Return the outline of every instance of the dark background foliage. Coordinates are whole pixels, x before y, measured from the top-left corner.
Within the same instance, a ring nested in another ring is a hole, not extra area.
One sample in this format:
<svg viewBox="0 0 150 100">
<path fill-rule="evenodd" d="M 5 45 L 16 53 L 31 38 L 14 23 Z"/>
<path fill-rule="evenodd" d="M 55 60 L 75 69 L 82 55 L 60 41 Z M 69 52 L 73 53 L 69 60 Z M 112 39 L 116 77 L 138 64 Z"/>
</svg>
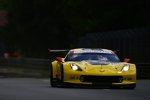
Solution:
<svg viewBox="0 0 150 100">
<path fill-rule="evenodd" d="M 19 52 L 22 56 L 27 57 L 33 57 L 48 58 L 48 53 L 47 48 L 56 49 L 63 49 L 74 48 L 78 47 L 78 41 L 80 37 L 86 35 L 86 33 L 92 33 L 99 32 L 99 34 L 102 32 L 119 30 L 137 28 L 146 27 L 150 27 L 150 0 L 124 0 L 126 1 L 119 0 L 0 0 L 0 10 L 4 10 L 8 12 L 8 23 L 6 26 L 0 27 L 0 47 L 2 51 L 15 51 Z"/>
</svg>

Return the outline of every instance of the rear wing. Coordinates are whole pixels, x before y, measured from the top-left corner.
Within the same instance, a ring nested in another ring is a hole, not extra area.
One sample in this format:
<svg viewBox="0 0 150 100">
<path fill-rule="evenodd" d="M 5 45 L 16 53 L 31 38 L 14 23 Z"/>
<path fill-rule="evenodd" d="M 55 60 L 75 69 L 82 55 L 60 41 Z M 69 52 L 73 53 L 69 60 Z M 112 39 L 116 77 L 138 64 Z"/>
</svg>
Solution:
<svg viewBox="0 0 150 100">
<path fill-rule="evenodd" d="M 120 50 L 114 50 L 112 51 L 116 54 L 120 52 Z"/>
<path fill-rule="evenodd" d="M 60 58 L 64 58 L 66 55 L 68 51 L 69 53 L 69 50 L 63 49 L 64 50 L 60 49 L 61 50 L 57 49 L 48 49 L 49 54 L 50 58 L 48 58 L 52 61 L 56 60 L 56 58 L 59 62 Z"/>
<path fill-rule="evenodd" d="M 70 50 L 64 50 L 66 49 L 62 50 L 58 50 L 52 49 L 48 49 L 49 52 L 68 52 Z"/>
</svg>

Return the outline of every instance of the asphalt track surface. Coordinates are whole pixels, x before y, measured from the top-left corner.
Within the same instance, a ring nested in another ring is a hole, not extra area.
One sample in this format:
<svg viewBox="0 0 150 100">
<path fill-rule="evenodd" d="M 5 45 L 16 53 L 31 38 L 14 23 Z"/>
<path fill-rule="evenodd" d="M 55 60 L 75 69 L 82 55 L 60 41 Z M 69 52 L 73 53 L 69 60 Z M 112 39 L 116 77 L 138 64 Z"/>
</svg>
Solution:
<svg viewBox="0 0 150 100">
<path fill-rule="evenodd" d="M 123 89 L 107 89 L 97 88 L 99 89 L 93 88 L 51 88 L 49 85 L 49 79 L 43 79 L 25 78 L 0 78 L 0 100 L 150 100 L 150 80 L 138 80 L 137 83 L 137 88 L 133 90 Z"/>
</svg>

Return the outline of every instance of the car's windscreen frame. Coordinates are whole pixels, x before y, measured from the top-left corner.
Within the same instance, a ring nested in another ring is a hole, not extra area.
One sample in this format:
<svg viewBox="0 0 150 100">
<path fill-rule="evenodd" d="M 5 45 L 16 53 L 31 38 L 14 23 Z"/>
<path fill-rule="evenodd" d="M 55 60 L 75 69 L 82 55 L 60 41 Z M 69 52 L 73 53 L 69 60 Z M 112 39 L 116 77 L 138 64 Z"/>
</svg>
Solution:
<svg viewBox="0 0 150 100">
<path fill-rule="evenodd" d="M 120 62 L 120 61 L 119 57 L 115 54 L 109 53 L 71 53 L 67 54 L 64 60 L 67 61 L 77 61 L 90 60 L 98 60 L 95 58 L 94 57 L 98 56 L 102 56 L 106 58 L 107 60 L 108 58 L 108 62 L 112 62 L 117 63 L 115 62 Z M 88 55 L 89 57 L 90 58 L 91 57 L 92 58 L 93 57 L 93 59 L 89 59 L 88 60 Z"/>
</svg>

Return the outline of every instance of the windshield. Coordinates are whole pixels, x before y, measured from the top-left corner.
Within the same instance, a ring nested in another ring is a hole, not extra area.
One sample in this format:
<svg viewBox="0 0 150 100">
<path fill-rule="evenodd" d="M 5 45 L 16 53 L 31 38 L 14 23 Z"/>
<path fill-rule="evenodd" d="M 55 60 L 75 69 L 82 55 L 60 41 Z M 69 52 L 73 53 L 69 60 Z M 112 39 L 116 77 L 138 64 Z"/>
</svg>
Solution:
<svg viewBox="0 0 150 100">
<path fill-rule="evenodd" d="M 68 54 L 65 60 L 66 61 L 80 61 L 87 60 L 85 61 L 89 60 L 103 62 L 114 62 L 112 63 L 120 62 L 119 57 L 118 59 L 117 55 L 113 54 L 101 53 L 74 53 L 72 54 Z"/>
</svg>

